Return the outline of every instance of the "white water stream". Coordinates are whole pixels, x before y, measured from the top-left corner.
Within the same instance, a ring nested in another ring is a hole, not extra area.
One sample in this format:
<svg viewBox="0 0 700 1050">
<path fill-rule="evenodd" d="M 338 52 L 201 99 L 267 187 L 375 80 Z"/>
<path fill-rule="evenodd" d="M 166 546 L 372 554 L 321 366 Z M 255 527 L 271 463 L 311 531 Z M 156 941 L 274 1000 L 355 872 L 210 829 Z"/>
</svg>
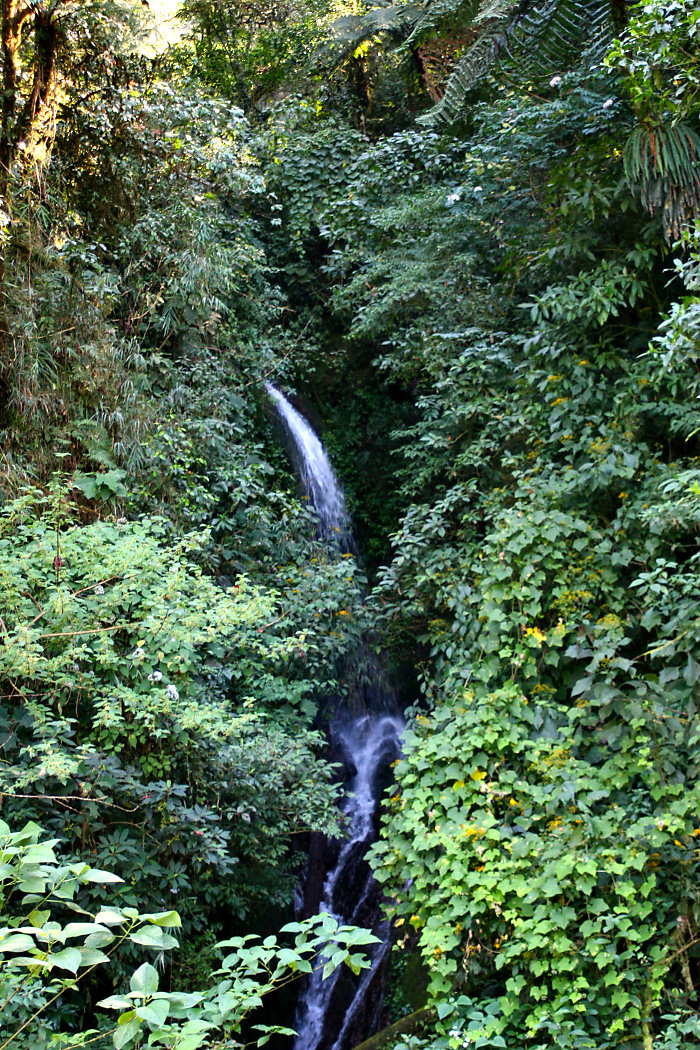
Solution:
<svg viewBox="0 0 700 1050">
<path fill-rule="evenodd" d="M 327 533 L 345 533 L 347 526 L 347 517 L 344 498 L 322 443 L 306 420 L 272 384 L 265 383 L 268 394 L 276 404 L 277 410 L 293 443 L 294 456 L 307 495 L 318 514 L 324 529 Z"/>
<path fill-rule="evenodd" d="M 381 942 L 368 952 L 372 966 L 348 989 L 343 967 L 324 980 L 319 966 L 300 992 L 294 1027 L 298 1033 L 292 1050 L 346 1050 L 351 1039 L 370 1036 L 377 1012 L 378 995 L 369 993 L 390 948 L 389 925 L 379 914 L 379 891 L 363 857 L 376 835 L 377 810 L 390 763 L 399 756 L 404 720 L 379 699 L 360 715 L 340 711 L 330 726 L 331 742 L 351 772 L 342 809 L 348 817 L 347 835 L 324 882 L 318 911 L 332 914 L 339 922 L 364 925 L 370 916 Z M 324 535 L 349 537 L 344 497 L 322 444 L 306 420 L 274 386 L 265 384 L 293 445 L 294 457 L 308 496 L 320 518 Z"/>
<path fill-rule="evenodd" d="M 353 886 L 353 877 L 375 835 L 375 820 L 381 788 L 379 772 L 399 755 L 399 739 L 404 727 L 404 721 L 397 715 L 368 714 L 348 721 L 344 726 L 335 725 L 330 729 L 336 745 L 354 765 L 356 773 L 348 785 L 343 808 L 350 821 L 346 840 L 342 846 L 335 864 L 325 880 L 319 911 L 331 914 L 341 923 L 356 923 L 368 895 L 376 888 L 369 872 L 362 878 L 354 893 L 347 893 L 348 883 Z M 295 1024 L 298 1035 L 294 1042 L 294 1050 L 316 1050 L 328 1035 L 329 1021 L 327 1012 L 343 970 L 339 969 L 324 980 L 320 966 L 314 972 L 299 1000 Z M 344 1036 L 364 1004 L 364 991 L 377 968 L 384 959 L 388 946 L 388 939 L 370 951 L 371 968 L 363 973 L 338 1033 L 330 1045 L 333 1050 L 344 1050 Z"/>
</svg>

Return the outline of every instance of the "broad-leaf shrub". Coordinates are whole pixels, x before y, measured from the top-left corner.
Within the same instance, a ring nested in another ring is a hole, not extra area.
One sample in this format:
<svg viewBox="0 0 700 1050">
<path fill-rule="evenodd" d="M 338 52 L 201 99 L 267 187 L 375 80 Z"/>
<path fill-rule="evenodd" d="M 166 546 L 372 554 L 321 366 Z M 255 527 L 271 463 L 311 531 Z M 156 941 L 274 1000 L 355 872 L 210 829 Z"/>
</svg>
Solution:
<svg viewBox="0 0 700 1050">
<path fill-rule="evenodd" d="M 113 886 L 123 881 L 117 875 L 59 855 L 59 840 L 44 838 L 40 827 L 31 822 L 16 833 L 0 820 L 0 994 L 2 998 L 0 1045 L 18 1048 L 79 1047 L 110 1038 L 116 1050 L 144 1045 L 196 1050 L 200 1047 L 231 1047 L 239 1045 L 235 1037 L 251 1012 L 262 1005 L 263 996 L 321 965 L 326 975 L 345 963 L 357 973 L 369 965 L 361 949 L 377 940 L 365 930 L 339 925 L 329 914 L 320 915 L 302 923 L 292 923 L 281 929 L 287 944 L 271 936 L 262 941 L 253 935 L 223 941 L 216 947 L 223 956 L 210 986 L 198 992 L 161 991 L 159 969 L 145 961 L 130 975 L 128 992 L 103 999 L 97 1006 L 118 1013 L 116 1025 L 103 1023 L 100 1029 L 80 1030 L 70 1010 L 71 997 L 93 970 L 109 965 L 116 950 L 125 942 L 131 942 L 138 953 L 167 951 L 178 946 L 177 938 L 167 931 L 182 926 L 177 910 L 143 913 L 133 907 L 120 908 L 109 901 L 97 907 L 87 890 L 97 885 Z M 253 1025 L 254 1045 L 263 1046 L 273 1034 L 293 1035 L 281 1025 Z"/>
<path fill-rule="evenodd" d="M 263 902 L 286 903 L 291 897 L 300 858 L 293 845 L 306 830 L 338 827 L 329 767 L 317 757 L 322 738 L 311 729 L 305 684 L 287 676 L 289 666 L 304 659 L 308 643 L 305 630 L 286 618 L 276 593 L 256 586 L 242 575 L 226 590 L 215 584 L 193 560 L 207 539 L 196 534 L 174 541 L 164 519 L 102 520 L 84 526 L 71 521 L 64 489 L 57 482 L 47 496 L 36 490 L 4 508 L 2 520 L 0 677 L 3 683 L 3 792 L 10 814 L 35 814 L 71 847 L 123 871 L 125 900 L 178 902 L 186 926 L 202 930 L 217 907 L 239 916 Z"/>
</svg>

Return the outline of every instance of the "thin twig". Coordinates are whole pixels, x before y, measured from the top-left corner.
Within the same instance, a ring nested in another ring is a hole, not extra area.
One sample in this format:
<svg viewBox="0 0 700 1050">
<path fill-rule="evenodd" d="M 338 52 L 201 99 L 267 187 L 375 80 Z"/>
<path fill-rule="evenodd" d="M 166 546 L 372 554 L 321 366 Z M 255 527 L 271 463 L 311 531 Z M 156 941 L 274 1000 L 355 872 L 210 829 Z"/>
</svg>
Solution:
<svg viewBox="0 0 700 1050">
<path fill-rule="evenodd" d="M 56 801 L 60 803 L 68 801 L 88 801 L 95 802 L 110 808 L 114 808 L 126 813 L 132 813 L 137 811 L 140 807 L 136 806 L 131 808 L 123 807 L 117 804 L 109 802 L 102 798 L 89 795 L 69 795 L 25 794 L 6 791 L 2 792 L 3 797 Z"/>
<path fill-rule="evenodd" d="M 114 1027 L 114 1028 L 102 1033 L 84 1042 L 70 1044 L 69 1046 L 64 1048 L 64 1050 L 75 1050 L 78 1048 L 89 1045 L 107 1037 L 111 1036 L 118 1031 L 120 1026 L 118 1025 Z"/>
<path fill-rule="evenodd" d="M 39 636 L 40 639 L 65 638 L 71 638 L 79 636 L 96 634 L 119 630 L 139 625 L 137 621 L 132 622 L 113 625 L 108 627 L 64 632 L 44 634 Z"/>
</svg>

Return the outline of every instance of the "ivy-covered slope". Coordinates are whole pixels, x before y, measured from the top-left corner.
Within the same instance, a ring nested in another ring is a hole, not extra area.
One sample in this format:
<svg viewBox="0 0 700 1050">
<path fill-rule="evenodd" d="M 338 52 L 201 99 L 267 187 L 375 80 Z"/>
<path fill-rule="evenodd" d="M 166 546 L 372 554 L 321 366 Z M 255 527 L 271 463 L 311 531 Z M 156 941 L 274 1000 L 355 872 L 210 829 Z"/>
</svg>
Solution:
<svg viewBox="0 0 700 1050">
<path fill-rule="evenodd" d="M 279 153 L 269 175 L 284 198 L 286 226 L 305 237 L 281 250 L 289 274 L 322 249 L 329 307 L 348 334 L 343 350 L 330 345 L 328 398 L 346 404 L 352 395 L 333 389 L 333 369 L 345 385 L 356 361 L 370 357 L 394 426 L 389 450 L 375 446 L 400 522 L 372 597 L 377 620 L 400 656 L 419 660 L 420 691 L 373 864 L 388 897 L 400 951 L 420 953 L 428 970 L 436 1018 L 433 1038 L 405 1045 L 605 1048 L 695 1045 L 698 1038 L 700 811 L 698 789 L 698 425 L 698 238 L 691 223 L 675 247 L 663 207 L 652 205 L 633 177 L 638 120 L 683 118 L 696 128 L 698 95 L 679 56 L 697 53 L 697 15 L 688 9 L 651 3 L 641 8 L 607 65 L 556 73 L 543 91 L 499 87 L 488 101 L 476 101 L 460 134 L 398 133 L 346 158 L 344 132 L 310 125 Z M 360 493 L 367 480 L 349 467 L 349 485 Z"/>
</svg>

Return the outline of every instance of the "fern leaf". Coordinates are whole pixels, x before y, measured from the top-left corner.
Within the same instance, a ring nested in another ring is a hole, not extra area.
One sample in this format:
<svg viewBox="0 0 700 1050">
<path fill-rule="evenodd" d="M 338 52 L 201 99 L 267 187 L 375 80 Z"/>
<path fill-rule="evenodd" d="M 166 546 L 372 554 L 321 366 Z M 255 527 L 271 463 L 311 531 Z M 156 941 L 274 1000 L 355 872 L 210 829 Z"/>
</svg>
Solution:
<svg viewBox="0 0 700 1050">
<path fill-rule="evenodd" d="M 483 30 L 479 38 L 456 65 L 448 82 L 443 100 L 419 120 L 430 125 L 446 120 L 454 120 L 462 109 L 467 94 L 495 66 L 506 69 L 511 66 L 524 70 L 533 78 L 548 78 L 552 72 L 563 69 L 580 57 L 582 52 L 600 51 L 614 35 L 614 26 L 608 0 L 527 0 L 517 5 L 496 0 L 480 10 L 480 19 L 488 11 L 494 13 L 495 23 L 482 21 Z"/>
<path fill-rule="evenodd" d="M 486 18 L 497 17 L 496 9 L 503 7 L 502 0 L 493 0 L 485 5 L 480 5 L 494 8 L 494 13 L 486 16 L 480 8 L 478 0 L 449 0 L 427 0 L 406 44 L 411 44 L 421 41 L 433 30 L 443 26 L 451 19 L 458 19 L 460 23 L 471 22 L 478 18 L 482 21 Z"/>
<path fill-rule="evenodd" d="M 659 124 L 652 127 L 637 127 L 626 142 L 623 158 L 624 171 L 629 185 L 652 214 L 661 213 L 667 240 L 679 239 L 684 226 L 700 215 L 700 136 L 686 123 L 679 121 L 669 125 Z"/>
<path fill-rule="evenodd" d="M 381 34 L 404 36 L 409 35 L 422 12 L 422 7 L 416 4 L 381 5 L 361 15 L 348 15 L 337 19 L 331 24 L 329 37 L 316 54 L 313 64 L 319 66 L 336 66 L 350 56 L 365 41 Z"/>
</svg>

